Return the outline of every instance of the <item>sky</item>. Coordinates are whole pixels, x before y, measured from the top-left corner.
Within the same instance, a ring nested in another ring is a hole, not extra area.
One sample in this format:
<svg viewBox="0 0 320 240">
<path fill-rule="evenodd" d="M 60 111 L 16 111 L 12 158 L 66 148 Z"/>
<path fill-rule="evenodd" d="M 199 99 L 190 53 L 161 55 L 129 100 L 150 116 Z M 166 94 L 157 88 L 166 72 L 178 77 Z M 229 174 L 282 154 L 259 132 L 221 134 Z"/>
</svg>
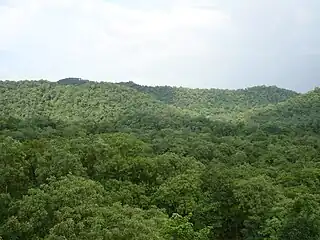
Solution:
<svg viewBox="0 0 320 240">
<path fill-rule="evenodd" d="M 166 85 L 196 88 L 227 88 L 231 89 L 242 88 L 258 85 L 275 85 L 305 93 L 320 84 L 320 0 L 314 0 L 108 0 L 0 0 L 0 80 L 45 79 L 54 81 L 67 77 L 80 77 L 91 80 L 116 82 L 123 81 L 132 81 L 145 85 Z"/>
</svg>

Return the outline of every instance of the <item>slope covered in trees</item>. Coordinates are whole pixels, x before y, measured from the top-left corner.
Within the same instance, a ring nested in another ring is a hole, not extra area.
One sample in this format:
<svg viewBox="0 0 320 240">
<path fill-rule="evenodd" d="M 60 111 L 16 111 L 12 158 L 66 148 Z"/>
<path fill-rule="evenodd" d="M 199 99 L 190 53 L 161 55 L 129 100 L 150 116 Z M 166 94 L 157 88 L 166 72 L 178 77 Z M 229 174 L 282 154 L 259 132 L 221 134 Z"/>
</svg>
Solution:
<svg viewBox="0 0 320 240">
<path fill-rule="evenodd" d="M 311 131 L 320 134 L 320 122 L 319 118 L 320 114 L 320 89 L 316 88 L 315 90 L 311 91 L 306 94 L 290 99 L 287 101 L 254 111 L 247 114 L 249 116 L 249 120 L 260 124 L 261 125 L 268 126 L 276 128 L 277 126 L 281 127 L 282 126 L 290 129 L 291 128 L 299 129 L 303 131 Z"/>
<path fill-rule="evenodd" d="M 26 81 L 17 83 L 8 82 L 2 83 L 0 88 L 1 94 L 0 102 L 1 106 L 2 114 L 6 115 L 15 116 L 19 118 L 31 117 L 36 115 L 47 116 L 53 119 L 66 120 L 70 121 L 115 119 L 120 115 L 138 108 L 144 109 L 150 106 L 157 108 L 163 107 L 147 95 L 138 93 L 130 89 L 107 83 L 103 84 L 93 83 L 87 83 L 79 85 L 64 85 L 46 82 L 38 82 Z"/>
<path fill-rule="evenodd" d="M 270 87 L 264 86 L 253 87 L 245 89 L 233 90 L 211 89 L 191 89 L 179 87 L 160 86 L 154 87 L 138 85 L 132 82 L 125 83 L 120 83 L 121 85 L 128 86 L 142 92 L 149 94 L 155 98 L 165 103 L 182 108 L 191 110 L 201 114 L 215 118 L 219 118 L 220 117 L 225 118 L 246 110 L 249 108 L 266 106 L 269 104 L 275 104 L 281 102 L 298 95 L 296 92 L 271 86 Z"/>
<path fill-rule="evenodd" d="M 48 240 L 73 239 L 107 239 L 124 240 L 129 239 L 144 240 L 148 239 L 245 240 L 257 239 L 272 240 L 316 240 L 320 238 L 320 178 L 319 89 L 302 94 L 274 87 L 256 87 L 243 90 L 213 90 L 139 86 L 132 83 L 119 84 L 86 82 L 81 84 L 65 84 L 42 81 L 22 81 L 18 82 L 0 82 L 0 236 L 4 239 L 43 239 Z"/>
</svg>

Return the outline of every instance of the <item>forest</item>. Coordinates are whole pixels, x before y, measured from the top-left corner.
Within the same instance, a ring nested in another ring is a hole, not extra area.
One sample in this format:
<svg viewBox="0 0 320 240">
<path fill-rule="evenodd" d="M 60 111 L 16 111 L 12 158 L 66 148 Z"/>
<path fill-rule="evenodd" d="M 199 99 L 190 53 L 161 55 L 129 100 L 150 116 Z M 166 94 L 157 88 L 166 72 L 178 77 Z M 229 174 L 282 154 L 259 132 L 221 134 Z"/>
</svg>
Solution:
<svg viewBox="0 0 320 240">
<path fill-rule="evenodd" d="M 139 85 L 132 82 L 108 83 L 69 78 L 56 82 L 44 81 L 0 81 L 0 239 L 5 240 L 209 240 L 320 240 L 320 87 L 303 94 L 273 86 L 259 86 L 236 90 L 216 89 L 197 89 L 163 86 L 152 87 Z"/>
</svg>

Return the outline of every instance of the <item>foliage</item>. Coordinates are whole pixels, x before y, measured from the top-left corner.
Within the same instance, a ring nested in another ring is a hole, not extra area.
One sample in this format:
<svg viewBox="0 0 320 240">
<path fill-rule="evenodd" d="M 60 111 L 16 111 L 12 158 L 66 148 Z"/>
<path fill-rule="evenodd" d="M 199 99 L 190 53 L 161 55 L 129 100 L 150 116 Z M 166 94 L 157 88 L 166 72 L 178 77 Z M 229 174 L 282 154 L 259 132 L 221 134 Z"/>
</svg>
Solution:
<svg viewBox="0 0 320 240">
<path fill-rule="evenodd" d="M 0 82 L 0 239 L 76 240 L 101 239 L 123 240 L 127 239 L 224 240 L 289 240 L 320 239 L 320 105 L 320 93 L 319 88 L 304 94 L 274 87 L 260 86 L 241 90 L 195 89 L 140 86 L 132 82 L 115 84 L 90 82 L 75 78 L 68 78 L 56 83 L 41 81 Z"/>
</svg>

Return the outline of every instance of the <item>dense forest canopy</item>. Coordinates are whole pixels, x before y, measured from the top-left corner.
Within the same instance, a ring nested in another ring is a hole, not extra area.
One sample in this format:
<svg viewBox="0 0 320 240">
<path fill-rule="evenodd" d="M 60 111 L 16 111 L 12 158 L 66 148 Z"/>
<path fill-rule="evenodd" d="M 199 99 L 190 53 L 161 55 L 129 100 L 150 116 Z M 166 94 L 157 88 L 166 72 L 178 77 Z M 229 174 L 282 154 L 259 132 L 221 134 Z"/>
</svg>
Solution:
<svg viewBox="0 0 320 240">
<path fill-rule="evenodd" d="M 320 240 L 320 92 L 319 87 L 305 94 L 301 94 L 274 86 L 260 86 L 238 90 L 204 89 L 191 89 L 165 86 L 153 87 L 138 85 L 132 82 L 122 83 L 98 83 L 76 78 L 67 78 L 58 82 L 38 81 L 0 82 L 0 239 L 91 240 L 101 239 L 128 240 L 166 239 L 185 240 L 251 240 L 255 239 L 272 240 Z"/>
<path fill-rule="evenodd" d="M 250 108 L 278 103 L 286 100 L 291 97 L 298 95 L 296 92 L 284 89 L 278 88 L 275 86 L 260 86 L 243 89 L 234 90 L 212 89 L 191 89 L 179 87 L 159 86 L 155 87 L 145 86 L 141 86 L 132 82 L 120 83 L 119 85 L 128 86 L 137 90 L 140 92 L 146 93 L 163 102 L 175 106 L 194 111 L 198 114 L 208 115 L 215 118 L 220 117 L 234 116 L 240 112 L 248 110 Z"/>
</svg>

